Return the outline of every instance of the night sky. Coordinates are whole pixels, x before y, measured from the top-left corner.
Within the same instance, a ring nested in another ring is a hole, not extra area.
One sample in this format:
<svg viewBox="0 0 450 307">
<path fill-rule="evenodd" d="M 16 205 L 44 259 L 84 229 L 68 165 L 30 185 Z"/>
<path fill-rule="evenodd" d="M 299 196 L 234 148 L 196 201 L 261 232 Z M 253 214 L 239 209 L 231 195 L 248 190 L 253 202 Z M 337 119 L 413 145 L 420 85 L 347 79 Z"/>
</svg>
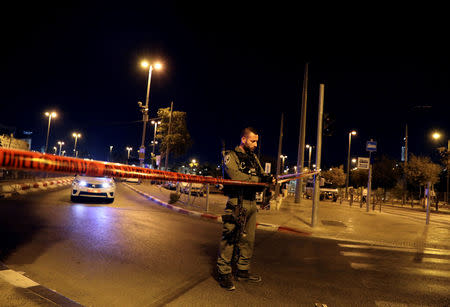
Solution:
<svg viewBox="0 0 450 307">
<path fill-rule="evenodd" d="M 65 140 L 67 152 L 73 149 L 72 131 L 79 131 L 84 135 L 78 144 L 80 150 L 90 152 L 94 159 L 106 160 L 110 145 L 125 153 L 125 146 L 131 146 L 137 150 L 141 143 L 142 117 L 136 101 L 145 101 L 147 74 L 138 64 L 142 58 L 160 60 L 165 68 L 153 74 L 150 101 L 150 117 L 154 117 L 158 108 L 167 107 L 174 101 L 174 109 L 187 112 L 188 125 L 194 144 L 185 158 L 216 162 L 220 159 L 221 139 L 230 149 L 239 143 L 239 131 L 250 124 L 260 131 L 262 155 L 276 156 L 281 112 L 285 112 L 285 129 L 283 151 L 291 165 L 296 163 L 304 63 L 309 62 L 308 114 L 306 142 L 315 145 L 319 83 L 325 83 L 324 111 L 335 121 L 331 136 L 324 137 L 322 161 L 328 167 L 344 164 L 347 156 L 348 132 L 354 129 L 359 132 L 352 142 L 352 156 L 366 156 L 365 142 L 371 138 L 378 141 L 378 153 L 400 160 L 405 122 L 409 124 L 410 152 L 419 155 L 430 155 L 435 147 L 445 145 L 449 135 L 450 61 L 444 26 L 436 12 L 408 12 L 391 8 L 364 8 L 330 7 L 324 8 L 230 4 L 221 5 L 165 2 L 165 4 L 127 5 L 81 5 L 18 7 L 3 10 L 1 59 L 0 125 L 33 132 L 32 149 L 39 150 L 44 144 L 48 124 L 43 112 L 55 109 L 60 116 L 52 122 L 49 150 L 60 140 Z M 430 141 L 430 133 L 436 129 L 447 134 L 439 144 Z M 147 144 L 152 139 L 153 131 L 151 126 L 147 131 Z"/>
</svg>

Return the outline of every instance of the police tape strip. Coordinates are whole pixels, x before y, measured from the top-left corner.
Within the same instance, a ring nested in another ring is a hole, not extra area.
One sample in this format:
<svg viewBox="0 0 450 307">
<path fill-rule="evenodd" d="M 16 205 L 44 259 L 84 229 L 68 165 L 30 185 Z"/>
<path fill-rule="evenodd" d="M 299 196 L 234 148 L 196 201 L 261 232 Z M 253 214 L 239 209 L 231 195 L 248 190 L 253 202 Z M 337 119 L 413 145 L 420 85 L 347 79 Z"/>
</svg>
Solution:
<svg viewBox="0 0 450 307">
<path fill-rule="evenodd" d="M 0 185 L 0 198 L 7 198 L 12 196 L 16 194 L 24 194 L 28 192 L 32 192 L 40 190 L 45 190 L 62 186 L 69 184 L 73 181 L 73 178 L 55 178 L 49 181 L 47 178 L 45 181 L 29 182 L 14 184 Z"/>
<path fill-rule="evenodd" d="M 103 177 L 135 178 L 166 181 L 192 182 L 199 183 L 219 184 L 245 186 L 254 186 L 269 187 L 268 183 L 260 183 L 232 180 L 195 175 L 183 174 L 173 172 L 157 170 L 108 162 L 88 160 L 35 152 L 2 148 L 0 148 L 0 168 L 4 168 L 21 170 L 40 171 L 55 173 L 74 174 L 83 174 L 88 176 Z M 310 176 L 313 174 L 307 173 L 299 175 L 303 177 Z"/>
<path fill-rule="evenodd" d="M 157 198 L 134 187 L 125 183 L 123 184 L 139 194 L 151 200 L 159 205 L 176 212 L 187 215 L 199 218 L 203 218 L 216 221 L 222 223 L 222 217 L 216 215 L 189 210 L 169 204 Z M 298 235 L 306 236 L 310 236 L 311 233 L 306 232 L 290 227 L 284 226 L 265 223 L 256 223 L 257 230 L 258 229 L 275 232 L 279 232 L 292 233 Z"/>
</svg>

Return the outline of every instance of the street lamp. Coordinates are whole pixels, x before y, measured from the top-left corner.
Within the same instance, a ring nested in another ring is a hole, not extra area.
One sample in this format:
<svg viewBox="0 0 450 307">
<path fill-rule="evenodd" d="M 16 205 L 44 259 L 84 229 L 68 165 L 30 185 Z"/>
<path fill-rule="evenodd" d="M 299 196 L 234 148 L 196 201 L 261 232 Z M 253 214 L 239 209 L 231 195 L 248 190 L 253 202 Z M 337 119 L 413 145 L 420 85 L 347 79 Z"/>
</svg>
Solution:
<svg viewBox="0 0 450 307">
<path fill-rule="evenodd" d="M 64 156 L 66 152 L 64 149 L 62 152 L 62 156 Z"/>
<path fill-rule="evenodd" d="M 143 106 L 142 102 L 138 102 L 138 104 L 141 109 L 141 111 L 143 115 L 143 127 L 142 140 L 140 149 L 139 154 L 140 166 L 142 167 L 144 166 L 145 152 L 145 139 L 146 127 L 148 120 L 148 110 L 149 110 L 148 106 L 150 89 L 151 79 L 153 69 L 160 70 L 163 66 L 159 63 L 150 64 L 150 63 L 145 60 L 141 62 L 141 66 L 144 68 L 148 68 L 148 80 L 146 98 L 146 102 Z"/>
<path fill-rule="evenodd" d="M 441 138 L 441 134 L 439 132 L 435 132 L 432 134 L 432 138 L 435 140 L 437 140 Z"/>
<path fill-rule="evenodd" d="M 281 169 L 284 170 L 284 166 L 285 160 L 287 157 L 286 155 L 280 155 L 280 157 L 282 160 L 282 165 Z"/>
<path fill-rule="evenodd" d="M 76 150 L 77 143 L 77 139 L 81 137 L 81 134 L 79 133 L 74 133 L 71 135 L 75 138 L 74 149 L 73 149 L 75 157 L 79 156 L 78 155 L 78 152 Z"/>
<path fill-rule="evenodd" d="M 59 141 L 57 142 L 59 146 L 59 154 L 61 157 L 61 148 L 64 144 L 64 142 L 63 141 Z"/>
<path fill-rule="evenodd" d="M 126 147 L 127 152 L 128 151 L 127 162 L 127 164 L 130 156 L 130 152 L 132 149 L 132 147 Z"/>
<path fill-rule="evenodd" d="M 113 146 L 112 145 L 108 147 L 110 148 L 109 152 L 109 160 L 111 163 L 112 159 L 112 152 Z"/>
<path fill-rule="evenodd" d="M 57 147 L 55 146 L 53 148 L 55 156 L 57 152 Z"/>
<path fill-rule="evenodd" d="M 151 123 L 154 124 L 154 138 L 152 142 L 153 146 L 153 150 L 152 152 L 154 155 L 155 151 L 155 145 L 159 143 L 154 139 L 156 139 L 156 135 L 157 127 L 160 123 L 161 125 L 161 121 L 156 121 L 152 120 Z"/>
<path fill-rule="evenodd" d="M 356 131 L 351 131 L 350 133 L 349 131 L 349 135 L 348 152 L 347 167 L 346 182 L 345 197 L 347 200 L 348 194 L 349 176 L 350 165 L 350 161 L 351 143 L 351 139 L 352 135 L 356 135 Z"/>
<path fill-rule="evenodd" d="M 57 117 L 57 113 L 55 112 L 45 112 L 45 116 L 49 117 L 48 126 L 46 142 L 45 150 L 44 153 L 47 153 L 48 145 L 49 134 L 51 122 L 52 118 L 56 118 Z"/>
</svg>

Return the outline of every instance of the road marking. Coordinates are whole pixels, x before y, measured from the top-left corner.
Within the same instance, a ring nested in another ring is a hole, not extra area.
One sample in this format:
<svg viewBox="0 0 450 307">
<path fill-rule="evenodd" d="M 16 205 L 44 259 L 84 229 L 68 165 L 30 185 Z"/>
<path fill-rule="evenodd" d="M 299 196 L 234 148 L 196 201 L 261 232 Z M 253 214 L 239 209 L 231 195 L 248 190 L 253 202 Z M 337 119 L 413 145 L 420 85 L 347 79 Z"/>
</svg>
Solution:
<svg viewBox="0 0 450 307">
<path fill-rule="evenodd" d="M 434 277 L 439 277 L 450 278 L 450 271 L 446 270 L 435 270 L 418 268 L 408 267 L 402 267 L 395 269 L 395 273 L 396 272 L 404 273 L 407 274 L 422 275 Z M 352 262 L 350 264 L 352 268 L 358 270 L 362 270 L 383 271 L 382 268 L 376 266 L 372 264 Z"/>
<path fill-rule="evenodd" d="M 32 287 L 33 286 L 38 286 L 39 284 L 24 276 L 12 270 L 2 270 L 4 271 L 0 271 L 0 278 L 1 278 L 13 285 L 17 287 L 24 288 Z"/>
<path fill-rule="evenodd" d="M 413 253 L 417 253 L 417 249 L 409 248 L 392 247 L 382 246 L 378 246 L 351 244 L 344 244 L 338 243 L 338 246 L 345 248 L 362 249 L 368 249 L 385 250 L 396 251 Z M 445 250 L 429 248 L 425 248 L 422 254 L 435 255 L 450 255 L 450 250 Z"/>
<path fill-rule="evenodd" d="M 422 257 L 421 262 L 429 263 L 440 264 L 450 264 L 450 259 L 431 258 L 427 257 L 428 258 L 423 258 Z"/>
<path fill-rule="evenodd" d="M 367 253 L 351 252 L 341 251 L 340 254 L 344 256 L 351 257 L 356 257 L 377 258 L 381 258 L 380 256 L 374 255 Z"/>
</svg>

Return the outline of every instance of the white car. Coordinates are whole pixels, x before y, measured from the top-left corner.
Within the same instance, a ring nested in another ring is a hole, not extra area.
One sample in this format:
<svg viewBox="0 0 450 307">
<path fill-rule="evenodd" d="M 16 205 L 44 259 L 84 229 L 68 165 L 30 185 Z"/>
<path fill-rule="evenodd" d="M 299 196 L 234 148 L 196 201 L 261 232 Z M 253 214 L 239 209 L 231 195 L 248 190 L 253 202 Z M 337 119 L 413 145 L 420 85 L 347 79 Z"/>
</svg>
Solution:
<svg viewBox="0 0 450 307">
<path fill-rule="evenodd" d="M 71 201 L 77 201 L 81 197 L 89 197 L 105 199 L 109 203 L 114 202 L 116 185 L 113 178 L 103 177 L 93 177 L 83 176 L 77 175 L 73 181 L 72 184 Z"/>
</svg>

